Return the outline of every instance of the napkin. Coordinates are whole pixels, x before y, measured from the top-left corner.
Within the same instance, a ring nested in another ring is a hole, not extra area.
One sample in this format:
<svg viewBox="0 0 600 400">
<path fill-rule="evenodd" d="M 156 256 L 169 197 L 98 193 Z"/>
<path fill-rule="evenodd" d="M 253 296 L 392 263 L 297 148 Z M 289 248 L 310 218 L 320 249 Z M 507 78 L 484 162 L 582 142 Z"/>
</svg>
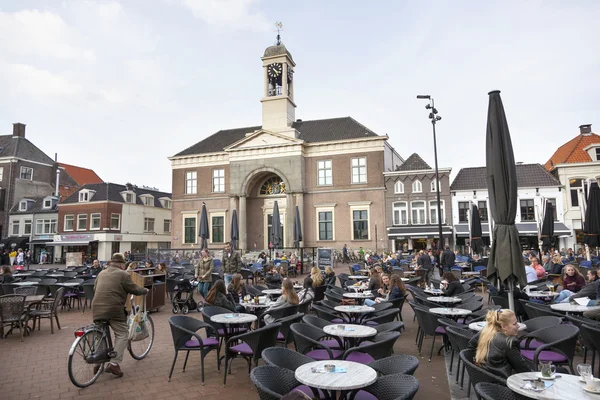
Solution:
<svg viewBox="0 0 600 400">
<path fill-rule="evenodd" d="M 531 382 L 527 382 L 521 387 L 524 389 L 531 390 L 536 392 L 540 392 L 551 387 L 554 383 L 555 382 L 548 381 L 544 381 L 545 387 L 542 389 L 534 389 Z"/>
<path fill-rule="evenodd" d="M 335 368 L 334 372 L 337 373 L 345 373 L 347 372 L 345 368 L 339 367 L 335 367 Z"/>
<path fill-rule="evenodd" d="M 590 301 L 590 298 L 588 297 L 584 297 L 586 298 L 576 298 L 574 299 L 578 304 L 583 306 L 587 306 Z"/>
<path fill-rule="evenodd" d="M 232 315 L 224 315 L 224 318 L 233 318 L 236 316 Z"/>
<path fill-rule="evenodd" d="M 355 331 L 355 328 L 351 327 L 345 327 L 344 330 L 347 331 Z"/>
</svg>

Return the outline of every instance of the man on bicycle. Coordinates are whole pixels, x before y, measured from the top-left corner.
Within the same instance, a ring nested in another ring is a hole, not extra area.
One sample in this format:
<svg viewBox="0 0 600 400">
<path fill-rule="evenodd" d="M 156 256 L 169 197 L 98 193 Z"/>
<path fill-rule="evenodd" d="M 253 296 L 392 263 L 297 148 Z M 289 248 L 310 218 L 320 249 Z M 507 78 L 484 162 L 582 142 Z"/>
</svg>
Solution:
<svg viewBox="0 0 600 400">
<path fill-rule="evenodd" d="M 148 293 L 148 289 L 136 285 L 132 280 L 128 272 L 124 271 L 126 261 L 122 253 L 114 253 L 106 269 L 99 273 L 96 279 L 94 287 L 95 294 L 92 303 L 93 320 L 107 320 L 115 335 L 115 343 L 114 350 L 117 354 L 105 369 L 105 371 L 121 377 L 123 374 L 118 363 L 122 361 L 124 351 L 128 342 L 128 333 L 127 314 L 125 307 L 128 295 L 132 294 L 137 295 L 144 295 Z"/>
</svg>

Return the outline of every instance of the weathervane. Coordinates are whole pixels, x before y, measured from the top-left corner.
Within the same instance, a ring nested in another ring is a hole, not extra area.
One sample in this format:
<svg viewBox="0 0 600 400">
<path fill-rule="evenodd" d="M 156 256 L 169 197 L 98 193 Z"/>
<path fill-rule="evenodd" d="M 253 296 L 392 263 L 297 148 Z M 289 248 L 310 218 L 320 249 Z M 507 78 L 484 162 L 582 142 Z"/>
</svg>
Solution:
<svg viewBox="0 0 600 400">
<path fill-rule="evenodd" d="M 280 45 L 281 44 L 280 31 L 284 30 L 283 29 L 283 25 L 282 22 L 277 21 L 275 24 L 275 26 L 277 33 L 277 40 L 276 45 Z"/>
</svg>

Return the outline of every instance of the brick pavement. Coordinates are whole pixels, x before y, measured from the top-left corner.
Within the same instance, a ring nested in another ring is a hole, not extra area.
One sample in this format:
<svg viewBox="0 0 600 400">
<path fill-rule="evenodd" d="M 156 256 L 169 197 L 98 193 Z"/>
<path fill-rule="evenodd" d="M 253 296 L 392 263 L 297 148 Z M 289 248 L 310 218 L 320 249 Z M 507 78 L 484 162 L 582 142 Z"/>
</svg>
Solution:
<svg viewBox="0 0 600 400">
<path fill-rule="evenodd" d="M 77 310 L 63 311 L 59 317 L 62 329 L 50 334 L 49 321 L 44 320 L 40 331 L 36 331 L 22 342 L 18 334 L 10 335 L 6 340 L 0 340 L 0 400 L 14 400 L 42 398 L 46 400 L 77 398 L 81 400 L 94 399 L 129 399 L 200 398 L 204 400 L 223 399 L 257 399 L 258 395 L 249 377 L 244 359 L 236 359 L 226 388 L 222 387 L 223 374 L 216 371 L 216 352 L 212 352 L 205 360 L 205 386 L 200 385 L 200 357 L 192 351 L 185 373 L 182 373 L 183 357 L 179 358 L 171 382 L 166 382 L 173 357 L 173 348 L 168 320 L 172 314 L 169 307 L 165 307 L 152 315 L 156 332 L 154 345 L 146 360 L 134 361 L 127 352 L 121 365 L 125 375 L 120 379 L 104 373 L 90 388 L 79 389 L 71 384 L 67 372 L 68 351 L 74 339 L 73 330 L 90 322 L 92 314 L 88 311 L 84 314 Z M 435 356 L 431 363 L 417 354 L 415 339 L 417 326 L 410 308 L 407 304 L 403 310 L 406 329 L 394 347 L 394 352 L 417 355 L 422 362 L 415 375 L 419 380 L 420 388 L 415 399 L 428 399 L 445 400 L 450 398 L 443 356 Z M 200 318 L 200 314 L 194 311 L 187 315 Z M 425 339 L 422 349 L 428 349 L 429 340 Z M 347 271 L 347 266 L 339 266 L 339 272 Z"/>
</svg>

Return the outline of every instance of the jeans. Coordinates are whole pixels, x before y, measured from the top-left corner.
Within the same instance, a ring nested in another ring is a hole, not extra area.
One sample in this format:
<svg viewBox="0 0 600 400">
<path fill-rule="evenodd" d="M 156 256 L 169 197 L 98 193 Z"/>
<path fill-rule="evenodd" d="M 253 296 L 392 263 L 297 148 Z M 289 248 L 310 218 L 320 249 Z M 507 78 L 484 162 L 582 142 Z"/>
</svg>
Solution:
<svg viewBox="0 0 600 400">
<path fill-rule="evenodd" d="M 117 363 L 122 361 L 125 348 L 127 347 L 128 341 L 129 328 L 126 321 L 122 321 L 110 320 L 109 324 L 115 335 L 114 350 L 117 354 L 116 357 L 112 358 L 111 362 Z"/>
<path fill-rule="evenodd" d="M 364 302 L 364 304 L 368 306 L 372 306 L 376 304 L 376 301 L 369 299 L 365 299 Z"/>
<path fill-rule="evenodd" d="M 227 288 L 232 280 L 233 278 L 233 274 L 224 274 L 224 280 L 226 289 Z"/>
<path fill-rule="evenodd" d="M 558 297 L 557 296 L 553 302 L 554 303 L 559 303 L 563 302 L 568 303 L 568 300 L 574 293 L 566 289 L 561 291 Z"/>
<path fill-rule="evenodd" d="M 211 285 L 211 282 L 199 282 L 198 285 L 197 289 L 199 294 L 204 298 L 206 298 Z"/>
</svg>

